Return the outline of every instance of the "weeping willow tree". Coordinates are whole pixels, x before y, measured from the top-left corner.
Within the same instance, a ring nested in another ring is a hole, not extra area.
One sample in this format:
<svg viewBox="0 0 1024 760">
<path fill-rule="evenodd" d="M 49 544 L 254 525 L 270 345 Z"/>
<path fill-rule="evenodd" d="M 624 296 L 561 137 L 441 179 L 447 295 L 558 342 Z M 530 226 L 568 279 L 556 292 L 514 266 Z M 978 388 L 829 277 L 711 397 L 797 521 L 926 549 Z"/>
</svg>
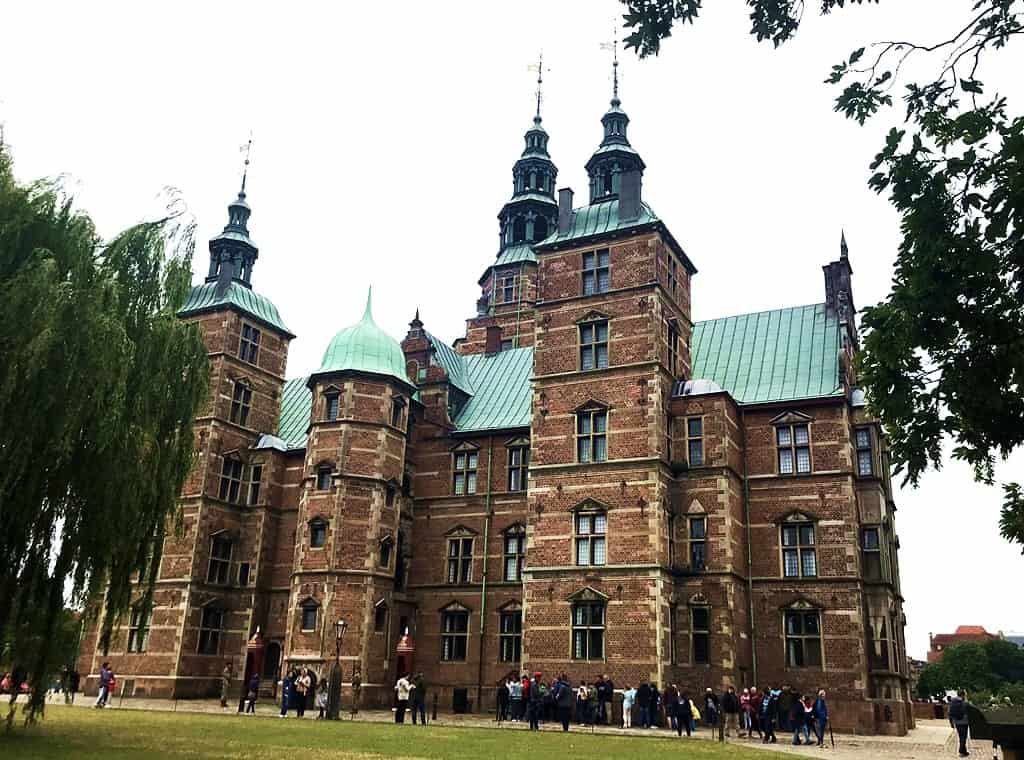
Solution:
<svg viewBox="0 0 1024 760">
<path fill-rule="evenodd" d="M 9 154 L 0 145 L 0 645 L 7 661 L 27 673 L 32 690 L 26 717 L 31 721 L 42 711 L 47 680 L 67 662 L 60 630 L 68 607 L 102 599 L 101 639 L 106 640 L 141 586 L 144 605 L 149 605 L 165 532 L 176 524 L 178 493 L 193 461 L 193 417 L 206 395 L 208 372 L 206 353 L 197 329 L 176 319 L 175 312 L 189 288 L 195 226 L 173 202 L 165 217 L 133 226 L 109 241 L 101 241 L 89 216 L 77 210 L 56 181 L 22 185 L 14 180 Z M 14 718 L 13 699 L 6 720 Z"/>
</svg>

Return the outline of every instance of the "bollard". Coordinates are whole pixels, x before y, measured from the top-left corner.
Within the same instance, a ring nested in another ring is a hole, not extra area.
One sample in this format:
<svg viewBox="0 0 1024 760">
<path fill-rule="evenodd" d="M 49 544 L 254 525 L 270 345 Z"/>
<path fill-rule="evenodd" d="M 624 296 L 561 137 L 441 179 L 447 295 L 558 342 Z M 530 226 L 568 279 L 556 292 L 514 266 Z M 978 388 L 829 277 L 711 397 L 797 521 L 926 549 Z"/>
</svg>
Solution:
<svg viewBox="0 0 1024 760">
<path fill-rule="evenodd" d="M 433 696 L 432 717 L 432 721 L 436 721 L 437 719 L 438 693 L 437 695 L 436 690 Z"/>
</svg>

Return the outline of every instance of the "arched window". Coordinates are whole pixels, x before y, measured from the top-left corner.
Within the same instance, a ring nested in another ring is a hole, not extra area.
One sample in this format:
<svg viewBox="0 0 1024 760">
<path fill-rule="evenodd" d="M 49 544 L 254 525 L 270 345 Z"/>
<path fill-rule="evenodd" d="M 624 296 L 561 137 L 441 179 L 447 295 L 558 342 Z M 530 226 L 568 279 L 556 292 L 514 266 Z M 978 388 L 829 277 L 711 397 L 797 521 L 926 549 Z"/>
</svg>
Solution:
<svg viewBox="0 0 1024 760">
<path fill-rule="evenodd" d="M 534 241 L 540 241 L 545 239 L 548 235 L 548 227 L 547 220 L 543 217 L 539 217 L 534 220 Z"/>
<path fill-rule="evenodd" d="M 526 222 L 525 218 L 520 216 L 521 217 L 516 217 L 513 223 L 513 242 L 521 242 L 526 240 Z"/>
<path fill-rule="evenodd" d="M 537 188 L 537 172 L 530 172 L 529 178 L 529 182 L 530 188 Z"/>
</svg>

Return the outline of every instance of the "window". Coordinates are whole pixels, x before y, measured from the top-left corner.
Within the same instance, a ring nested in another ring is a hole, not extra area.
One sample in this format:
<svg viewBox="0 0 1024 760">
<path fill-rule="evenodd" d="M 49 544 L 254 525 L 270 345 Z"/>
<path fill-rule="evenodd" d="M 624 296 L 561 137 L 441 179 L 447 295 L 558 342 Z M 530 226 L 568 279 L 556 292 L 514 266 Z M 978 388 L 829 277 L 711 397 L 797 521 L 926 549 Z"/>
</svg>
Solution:
<svg viewBox="0 0 1024 760">
<path fill-rule="evenodd" d="M 521 576 L 525 555 L 525 529 L 518 525 L 509 528 L 504 535 L 504 581 L 517 582 L 521 581 Z"/>
<path fill-rule="evenodd" d="M 315 631 L 317 627 L 318 611 L 318 606 L 314 603 L 308 602 L 301 607 L 301 631 L 306 632 L 311 632 Z"/>
<path fill-rule="evenodd" d="M 247 562 L 242 562 L 239 566 L 238 583 L 240 587 L 245 587 L 249 585 L 251 572 L 251 564 Z"/>
<path fill-rule="evenodd" d="M 453 491 L 454 495 L 474 494 L 476 490 L 477 468 L 478 455 L 476 451 L 462 451 L 454 453 L 453 482 Z"/>
<path fill-rule="evenodd" d="M 141 653 L 146 652 L 152 616 L 151 610 L 144 610 L 140 607 L 131 609 L 129 624 L 127 650 L 130 653 Z"/>
<path fill-rule="evenodd" d="M 674 257 L 671 253 L 667 253 L 667 273 L 668 289 L 671 294 L 675 294 L 678 285 L 677 268 L 677 264 Z"/>
<path fill-rule="evenodd" d="M 212 538 L 207 578 L 207 583 L 222 585 L 228 584 L 229 572 L 233 541 L 225 535 L 217 535 Z"/>
<path fill-rule="evenodd" d="M 815 541 L 815 527 L 813 523 L 807 522 L 800 522 L 796 524 L 789 524 L 782 527 L 783 564 L 784 576 L 789 578 L 802 577 L 817 577 Z"/>
<path fill-rule="evenodd" d="M 678 610 L 677 605 L 673 604 L 669 608 L 669 648 L 670 664 L 674 665 L 678 663 L 677 650 L 677 635 L 678 637 L 677 622 Z"/>
<path fill-rule="evenodd" d="M 382 603 L 380 603 L 375 606 L 374 615 L 374 628 L 375 632 L 383 632 L 386 630 L 388 614 L 388 606 Z"/>
<path fill-rule="evenodd" d="M 499 352 L 510 350 L 514 347 L 512 339 L 502 339 L 499 346 Z"/>
<path fill-rule="evenodd" d="M 605 609 L 604 602 L 579 602 L 573 605 L 572 614 L 573 659 L 582 660 L 599 660 L 604 658 Z"/>
<path fill-rule="evenodd" d="M 466 584 L 471 582 L 471 573 L 473 538 L 453 538 L 448 540 L 447 584 Z"/>
<path fill-rule="evenodd" d="M 703 427 L 703 419 L 699 417 L 687 418 L 687 443 L 688 465 L 692 467 L 702 466 L 704 462 Z"/>
<path fill-rule="evenodd" d="M 673 418 L 670 412 L 665 415 L 665 451 L 666 461 L 671 462 L 672 460 L 673 442 Z"/>
<path fill-rule="evenodd" d="M 257 364 L 259 347 L 261 334 L 259 330 L 247 324 L 243 323 L 241 331 L 239 350 L 239 356 L 242 360 L 251 364 Z"/>
<path fill-rule="evenodd" d="M 331 486 L 331 468 L 327 466 L 322 466 L 317 469 L 316 486 L 317 490 L 329 490 Z"/>
<path fill-rule="evenodd" d="M 534 241 L 541 241 L 548 237 L 548 221 L 543 217 L 538 217 L 534 222 Z M 546 176 L 542 178 L 542 184 L 540 189 L 546 191 Z"/>
<path fill-rule="evenodd" d="M 609 263 L 609 253 L 607 249 L 583 254 L 583 295 L 607 292 L 610 284 Z"/>
<path fill-rule="evenodd" d="M 689 517 L 689 549 L 690 569 L 693 571 L 703 571 L 706 566 L 706 534 L 707 522 L 706 517 Z"/>
<path fill-rule="evenodd" d="M 864 527 L 861 532 L 861 545 L 863 570 L 866 580 L 881 580 L 882 576 L 880 542 L 880 529 L 876 527 Z"/>
<path fill-rule="evenodd" d="M 310 541 L 310 548 L 321 548 L 325 546 L 327 534 L 327 523 L 321 519 L 314 519 L 309 523 Z"/>
<path fill-rule="evenodd" d="M 340 410 L 340 394 L 336 392 L 325 393 L 325 419 L 328 421 L 335 421 L 339 418 Z"/>
<path fill-rule="evenodd" d="M 205 655 L 216 655 L 219 650 L 220 637 L 224 620 L 224 611 L 213 606 L 203 608 L 200 623 L 197 653 Z"/>
<path fill-rule="evenodd" d="M 872 616 L 869 620 L 872 642 L 870 651 L 871 667 L 875 669 L 881 669 L 888 670 L 890 666 L 890 649 L 888 623 L 885 616 Z"/>
<path fill-rule="evenodd" d="M 677 515 L 669 513 L 667 519 L 668 553 L 670 567 L 676 567 L 676 531 L 678 523 Z"/>
<path fill-rule="evenodd" d="M 607 461 L 607 411 L 603 409 L 590 409 L 577 412 L 577 455 L 579 463 L 600 462 Z"/>
<path fill-rule="evenodd" d="M 513 238 L 513 242 L 523 242 L 526 238 L 526 220 L 522 217 L 516 217 L 513 222 L 513 230 L 512 234 Z"/>
<path fill-rule="evenodd" d="M 442 613 L 442 646 L 441 661 L 465 661 L 467 656 L 468 632 L 469 612 L 464 610 L 450 610 Z"/>
<path fill-rule="evenodd" d="M 527 489 L 528 481 L 528 476 L 529 456 L 530 450 L 528 446 L 513 446 L 508 449 L 508 491 L 523 491 Z"/>
<path fill-rule="evenodd" d="M 519 279 L 517 275 L 507 274 L 498 278 L 497 287 L 497 299 L 498 303 L 514 303 L 517 299 L 518 293 Z"/>
<path fill-rule="evenodd" d="M 233 394 L 231 408 L 229 417 L 230 421 L 244 427 L 247 422 L 251 404 L 252 391 L 247 385 L 240 381 L 234 384 Z"/>
<path fill-rule="evenodd" d="M 393 486 L 389 485 L 385 488 L 385 506 L 390 507 L 394 506 L 396 495 L 396 490 Z"/>
<path fill-rule="evenodd" d="M 667 321 L 668 368 L 669 372 L 674 378 L 677 374 L 678 350 L 679 335 L 678 331 L 673 321 Z"/>
<path fill-rule="evenodd" d="M 261 488 L 262 471 L 263 469 L 262 465 L 255 464 L 250 467 L 249 475 L 248 494 L 247 503 L 251 505 L 259 503 Z"/>
<path fill-rule="evenodd" d="M 580 360 L 580 370 L 586 370 L 599 369 L 608 367 L 608 324 L 607 320 L 585 323 L 579 326 Z"/>
<path fill-rule="evenodd" d="M 516 663 L 521 661 L 522 627 L 522 612 L 518 610 L 501 612 L 500 617 L 499 640 L 499 658 L 501 662 L 509 662 Z"/>
<path fill-rule="evenodd" d="M 232 456 L 228 456 L 223 459 L 221 477 L 219 489 L 219 499 L 233 503 L 238 502 L 241 489 L 243 469 L 242 461 Z"/>
<path fill-rule="evenodd" d="M 822 656 L 819 612 L 788 611 L 784 613 L 786 660 L 787 667 L 820 667 L 822 663 Z"/>
<path fill-rule="evenodd" d="M 690 607 L 692 664 L 710 664 L 710 608 L 703 606 Z"/>
<path fill-rule="evenodd" d="M 403 415 L 405 404 L 404 399 L 400 398 L 393 399 L 391 417 L 391 425 L 396 428 L 402 429 Z"/>
<path fill-rule="evenodd" d="M 378 564 L 382 567 L 389 568 L 393 544 L 393 539 L 389 536 L 385 536 L 379 543 L 379 551 Z"/>
<path fill-rule="evenodd" d="M 781 425 L 776 429 L 778 453 L 778 465 L 780 474 L 811 473 L 811 465 L 809 441 L 809 428 L 807 424 Z"/>
<path fill-rule="evenodd" d="M 859 476 L 870 476 L 874 474 L 874 461 L 870 429 L 866 428 L 858 428 L 855 432 L 856 451 L 857 461 L 857 471 Z"/>
<path fill-rule="evenodd" d="M 606 564 L 606 541 L 607 517 L 605 513 L 591 513 L 587 514 L 576 514 L 575 519 L 575 532 L 576 564 L 582 566 Z"/>
</svg>

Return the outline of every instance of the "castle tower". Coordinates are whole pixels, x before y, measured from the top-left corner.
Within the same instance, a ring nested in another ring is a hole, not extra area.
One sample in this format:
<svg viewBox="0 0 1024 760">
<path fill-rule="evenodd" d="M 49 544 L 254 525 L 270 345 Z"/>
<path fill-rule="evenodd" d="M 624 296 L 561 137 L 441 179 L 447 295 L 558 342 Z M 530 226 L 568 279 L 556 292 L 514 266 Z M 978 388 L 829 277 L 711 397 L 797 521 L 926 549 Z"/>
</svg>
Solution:
<svg viewBox="0 0 1024 760">
<path fill-rule="evenodd" d="M 308 379 L 312 405 L 298 513 L 286 627 L 285 659 L 292 664 L 320 667 L 334 656 L 334 622 L 342 619 L 350 623 L 342 648 L 345 680 L 349 681 L 354 665 L 360 667 L 366 700 L 381 699 L 389 690 L 376 694 L 393 680 L 390 643 L 397 638 L 396 607 L 401 605 L 403 563 L 408 544 L 402 537 L 402 510 L 409 511 L 410 501 L 403 488 L 409 409 L 415 386 L 406 378 L 406 360 L 398 343 L 374 323 L 369 295 L 362 320 L 336 334 L 326 349 L 321 366 Z"/>
</svg>

